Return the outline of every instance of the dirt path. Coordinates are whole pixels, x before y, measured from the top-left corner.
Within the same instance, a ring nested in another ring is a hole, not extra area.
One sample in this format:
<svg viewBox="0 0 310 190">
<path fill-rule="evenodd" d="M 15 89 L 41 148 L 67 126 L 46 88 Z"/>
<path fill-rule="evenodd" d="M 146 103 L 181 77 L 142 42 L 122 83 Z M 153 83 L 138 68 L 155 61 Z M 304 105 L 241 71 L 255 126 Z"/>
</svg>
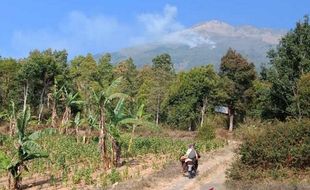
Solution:
<svg viewBox="0 0 310 190">
<path fill-rule="evenodd" d="M 180 174 L 177 178 L 168 181 L 164 180 L 158 180 L 157 184 L 149 188 L 149 189 L 162 190 L 178 190 L 185 189 L 196 190 L 203 189 L 208 190 L 214 188 L 214 190 L 226 190 L 224 183 L 225 183 L 225 172 L 229 165 L 233 159 L 234 155 L 234 150 L 237 146 L 237 143 L 233 141 L 229 141 L 229 144 L 223 148 L 213 152 L 204 155 L 200 161 L 198 171 L 198 175 L 193 179 L 189 179 L 186 177 L 184 177 Z"/>
<path fill-rule="evenodd" d="M 129 189 L 164 190 L 185 190 L 187 189 L 192 190 L 196 190 L 203 189 L 208 190 L 214 188 L 214 190 L 225 190 L 225 172 L 229 165 L 232 161 L 234 157 L 234 149 L 238 146 L 237 142 L 233 141 L 229 141 L 227 145 L 221 149 L 210 152 L 203 155 L 199 162 L 198 175 L 193 179 L 189 179 L 183 176 L 181 172 L 181 167 L 179 162 L 175 161 L 169 164 L 164 168 L 156 173 L 149 176 L 145 176 L 138 181 L 129 181 L 115 185 L 115 186 L 110 189 L 117 190 Z"/>
</svg>

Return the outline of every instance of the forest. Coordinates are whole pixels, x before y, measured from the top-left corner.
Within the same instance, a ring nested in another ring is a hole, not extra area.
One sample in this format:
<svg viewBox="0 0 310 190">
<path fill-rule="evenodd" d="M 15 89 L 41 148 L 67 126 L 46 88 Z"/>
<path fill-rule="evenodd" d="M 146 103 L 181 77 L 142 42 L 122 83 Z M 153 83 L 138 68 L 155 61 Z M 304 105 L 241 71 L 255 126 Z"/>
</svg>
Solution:
<svg viewBox="0 0 310 190">
<path fill-rule="evenodd" d="M 179 138 L 183 135 L 193 134 L 198 150 L 205 152 L 225 146 L 226 141 L 217 137 L 219 129 L 243 142 L 237 151 L 241 158 L 233 163 L 227 174 L 232 182 L 246 180 L 252 181 L 271 176 L 273 180 L 293 178 L 309 184 L 310 147 L 310 30 L 309 19 L 306 15 L 296 26 L 283 36 L 276 48 L 269 51 L 267 55 L 269 62 L 258 68 L 232 47 L 221 59 L 220 69 L 216 70 L 211 64 L 197 67 L 184 71 L 176 72 L 170 54 L 164 53 L 153 58 L 152 62 L 137 69 L 133 59 L 129 58 L 112 65 L 112 57 L 108 52 L 97 59 L 91 54 L 76 56 L 69 60 L 67 50 L 32 50 L 28 57 L 20 59 L 0 57 L 0 176 L 9 180 L 9 188 L 18 189 L 22 188 L 22 179 L 48 171 L 48 180 L 51 186 L 58 183 L 73 184 L 96 185 L 100 187 L 108 187 L 117 182 L 132 178 L 142 172 L 143 168 L 131 170 L 128 165 L 122 171 L 118 170 L 131 158 L 143 155 L 147 158 L 151 154 L 168 157 L 164 159 L 153 160 L 151 166 L 145 165 L 144 167 L 162 167 L 158 162 L 162 160 L 177 160 L 189 143 L 193 142 L 193 138 Z M 228 107 L 228 114 L 216 113 L 216 107 Z M 7 188 L 5 184 L 0 179 L 0 188 Z"/>
</svg>

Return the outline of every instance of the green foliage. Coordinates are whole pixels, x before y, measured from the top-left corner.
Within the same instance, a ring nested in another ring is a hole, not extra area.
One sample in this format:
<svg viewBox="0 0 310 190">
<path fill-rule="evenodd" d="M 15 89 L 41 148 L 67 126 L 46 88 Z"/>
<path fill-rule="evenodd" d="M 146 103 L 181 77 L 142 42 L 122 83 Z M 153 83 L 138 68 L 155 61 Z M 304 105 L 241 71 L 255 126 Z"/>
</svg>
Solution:
<svg viewBox="0 0 310 190">
<path fill-rule="evenodd" d="M 16 123 L 17 133 L 17 142 L 16 153 L 14 157 L 10 159 L 1 152 L 0 159 L 0 164 L 2 169 L 6 169 L 10 174 L 14 181 L 13 187 L 17 189 L 21 188 L 21 178 L 22 172 L 25 168 L 27 172 L 28 170 L 26 163 L 39 158 L 44 158 L 49 157 L 47 153 L 41 150 L 41 147 L 37 144 L 36 140 L 37 140 L 45 134 L 47 133 L 49 134 L 53 132 L 47 129 L 43 131 L 37 131 L 33 133 L 26 133 L 26 128 L 30 119 L 30 111 L 29 107 L 24 107 L 23 111 L 19 115 L 17 119 L 17 125 Z M 9 160 L 10 164 L 7 164 Z"/>
<path fill-rule="evenodd" d="M 271 114 L 271 109 L 272 111 L 270 100 L 270 94 L 271 84 L 268 82 L 267 81 L 255 80 L 253 83 L 254 95 L 252 104 L 250 106 L 249 115 L 255 118 L 261 118 L 265 119 L 270 118 Z"/>
<path fill-rule="evenodd" d="M 256 74 L 254 64 L 249 62 L 233 49 L 229 49 L 226 54 L 221 58 L 220 75 L 223 77 L 227 77 L 230 81 L 231 85 L 231 89 L 228 90 L 229 97 L 226 101 L 226 105 L 228 105 L 231 110 L 232 114 L 236 113 L 240 121 L 245 117 L 247 108 L 248 109 L 253 97 L 253 88 L 252 90 L 253 82 L 256 78 Z"/>
<path fill-rule="evenodd" d="M 189 144 L 193 143 L 193 142 L 189 140 L 177 139 L 173 139 L 168 137 L 164 137 L 155 136 L 151 137 L 135 137 L 133 141 L 133 144 L 131 149 L 130 156 L 134 156 L 147 154 L 150 153 L 163 155 L 164 154 L 168 154 L 172 155 L 175 159 L 179 159 L 179 157 L 185 153 L 187 149 Z M 199 152 L 203 152 L 223 146 L 223 142 L 222 141 L 212 140 L 208 140 L 204 141 L 199 141 L 196 143 L 196 147 Z M 122 135 L 122 144 L 124 148 L 128 147 L 130 140 L 130 136 L 128 135 Z"/>
<path fill-rule="evenodd" d="M 32 51 L 27 59 L 22 61 L 21 67 L 18 71 L 17 78 L 18 78 L 20 87 L 23 87 L 23 85 L 28 84 L 28 88 L 29 95 L 28 100 L 32 107 L 35 108 L 45 100 L 43 99 L 47 99 L 47 95 L 56 78 L 62 85 L 66 79 L 67 80 L 66 75 L 68 71 L 66 61 L 67 63 L 67 55 L 66 51 L 54 51 L 54 52 L 50 49 L 41 52 L 37 50 Z M 24 88 L 20 88 L 19 91 L 20 91 Z"/>
<path fill-rule="evenodd" d="M 297 93 L 295 97 L 293 98 L 293 102 L 294 102 L 291 106 L 291 111 L 295 112 L 296 114 L 297 112 L 300 117 L 305 117 L 309 118 L 310 116 L 310 73 L 309 73 L 302 75 L 297 83 Z"/>
<path fill-rule="evenodd" d="M 107 88 L 112 82 L 114 77 L 113 72 L 113 66 L 111 63 L 111 54 L 106 54 L 99 58 L 98 65 L 98 73 L 95 77 L 99 84 L 102 88 Z"/>
<path fill-rule="evenodd" d="M 0 151 L 0 170 L 7 170 L 8 167 L 10 163 L 10 159 L 8 157 L 4 152 Z"/>
<path fill-rule="evenodd" d="M 165 108 L 167 116 L 167 121 L 171 126 L 176 127 L 182 129 L 186 129 L 190 126 L 200 122 L 199 121 L 200 111 L 203 105 L 203 101 L 207 98 L 207 106 L 210 108 L 217 103 L 216 98 L 218 97 L 216 93 L 219 82 L 219 77 L 215 72 L 212 66 L 208 65 L 210 66 L 205 66 L 194 68 L 188 72 L 184 72 L 179 74 L 177 78 L 171 86 L 169 90 L 168 96 L 164 103 Z"/>
<path fill-rule="evenodd" d="M 304 120 L 300 122 L 296 121 L 290 121 L 285 123 L 281 123 L 273 124 L 266 126 L 264 130 L 259 133 L 256 131 L 251 135 L 249 134 L 240 148 L 239 153 L 241 156 L 241 163 L 254 168 L 258 167 L 267 168 L 287 167 L 294 168 L 303 168 L 310 167 L 310 127 L 310 120 Z"/>
<path fill-rule="evenodd" d="M 122 77 L 123 78 L 122 83 L 118 86 L 119 90 L 118 91 L 128 95 L 132 97 L 135 96 L 138 90 L 137 87 L 138 89 L 136 78 L 138 72 L 135 65 L 134 64 L 133 60 L 130 58 L 128 59 L 123 61 L 118 64 L 114 69 L 114 74 L 118 79 L 118 77 Z"/>
<path fill-rule="evenodd" d="M 114 167 L 109 175 L 108 173 L 108 178 L 111 182 L 113 184 L 117 182 L 121 181 L 121 176 L 119 172 L 118 172 Z"/>
<path fill-rule="evenodd" d="M 243 184 L 253 184 L 257 183 L 275 181 L 287 184 L 294 183 L 300 184 L 305 182 L 309 183 L 309 177 L 310 159 L 309 155 L 310 145 L 310 120 L 303 120 L 299 122 L 294 120 L 283 123 L 281 122 L 262 122 L 251 120 L 243 124 L 237 131 L 238 136 L 243 142 L 238 150 L 239 158 L 233 162 L 233 163 L 226 173 L 230 183 L 235 184 L 239 182 Z"/>
<path fill-rule="evenodd" d="M 301 117 L 301 109 L 292 109 L 292 105 L 297 98 L 298 94 L 297 83 L 301 76 L 302 75 L 310 72 L 310 49 L 308 48 L 310 45 L 310 32 L 309 17 L 305 16 L 304 20 L 297 23 L 295 28 L 286 34 L 280 41 L 280 43 L 276 50 L 271 50 L 268 54 L 270 61 L 271 67 L 269 70 L 267 77 L 268 80 L 272 85 L 270 92 L 270 98 L 272 109 L 272 116 L 277 118 L 283 120 L 288 116 Z"/>
<path fill-rule="evenodd" d="M 215 138 L 215 122 L 212 122 L 209 118 L 209 120 L 207 119 L 204 123 L 202 127 L 201 125 L 198 129 L 198 133 L 197 135 L 199 140 L 206 141 L 211 140 Z"/>
<path fill-rule="evenodd" d="M 72 176 L 72 180 L 74 184 L 82 183 L 80 182 L 82 181 L 87 185 L 89 185 L 93 183 L 92 176 L 91 176 L 93 172 L 90 168 L 83 168 L 81 169 L 80 169 L 74 172 L 74 175 Z"/>
<path fill-rule="evenodd" d="M 17 74 L 20 67 L 16 60 L 9 58 L 10 59 L 0 58 L 0 104 L 2 108 L 0 108 L 0 112 L 1 112 L 3 108 L 8 109 L 10 102 L 10 100 L 14 99 L 15 100 L 16 99 L 18 95 L 16 87 L 17 79 Z"/>
<path fill-rule="evenodd" d="M 165 53 L 160 55 L 159 55 L 152 59 L 152 61 L 153 65 L 152 65 L 154 70 L 163 70 L 167 72 L 174 72 L 174 67 L 172 62 L 171 57 L 169 54 Z"/>
</svg>

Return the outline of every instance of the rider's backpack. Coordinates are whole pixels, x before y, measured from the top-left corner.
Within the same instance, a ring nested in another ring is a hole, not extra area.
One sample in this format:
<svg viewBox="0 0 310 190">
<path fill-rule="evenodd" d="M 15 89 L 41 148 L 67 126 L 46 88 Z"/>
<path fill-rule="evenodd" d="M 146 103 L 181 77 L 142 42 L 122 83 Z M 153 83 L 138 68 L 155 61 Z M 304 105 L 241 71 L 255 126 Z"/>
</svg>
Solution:
<svg viewBox="0 0 310 190">
<path fill-rule="evenodd" d="M 192 159 L 196 159 L 196 151 L 193 149 L 192 149 L 188 156 L 188 158 Z"/>
</svg>

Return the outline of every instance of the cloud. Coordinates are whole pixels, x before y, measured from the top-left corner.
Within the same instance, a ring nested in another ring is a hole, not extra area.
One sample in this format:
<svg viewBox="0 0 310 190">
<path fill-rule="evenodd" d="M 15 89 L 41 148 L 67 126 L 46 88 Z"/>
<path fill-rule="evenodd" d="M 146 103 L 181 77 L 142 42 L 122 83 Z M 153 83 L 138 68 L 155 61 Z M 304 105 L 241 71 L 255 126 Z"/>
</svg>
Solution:
<svg viewBox="0 0 310 190">
<path fill-rule="evenodd" d="M 206 35 L 202 35 L 196 32 L 189 29 L 185 29 L 185 26 L 177 21 L 177 13 L 178 11 L 176 6 L 166 5 L 164 8 L 162 13 L 154 13 L 142 14 L 138 16 L 138 20 L 144 25 L 145 31 L 143 35 L 132 39 L 134 44 L 138 44 L 150 42 L 165 43 L 181 44 L 186 45 L 192 48 L 201 45 L 205 44 L 210 45 L 212 49 L 215 47 L 215 43 Z"/>
<path fill-rule="evenodd" d="M 15 51 L 21 52 L 21 54 L 26 55 L 31 49 L 44 49 L 48 48 L 59 49 L 67 49 L 71 55 L 84 54 L 88 52 L 96 53 L 108 50 L 117 50 L 121 46 L 126 44 L 126 40 L 129 29 L 125 25 L 120 23 L 114 18 L 108 17 L 103 15 L 99 15 L 91 17 L 84 14 L 78 11 L 71 11 L 67 17 L 60 21 L 56 27 L 52 28 L 46 28 L 24 31 L 26 30 L 15 31 L 12 38 L 12 46 Z"/>
<path fill-rule="evenodd" d="M 94 53 L 100 53 L 106 51 L 115 51 L 130 46 L 148 43 L 165 43 L 181 44 L 193 47 L 204 44 L 210 45 L 210 47 L 215 47 L 215 43 L 206 36 L 185 28 L 177 19 L 178 8 L 170 5 L 166 5 L 161 12 L 153 13 L 146 13 L 138 15 L 134 24 L 130 26 L 120 22 L 116 18 L 101 14 L 93 16 L 89 16 L 79 11 L 72 11 L 56 25 L 37 29 L 27 30 L 16 30 L 13 34 L 11 42 L 12 48 L 18 56 L 22 57 L 27 55 L 32 49 L 39 49 L 41 50 L 49 48 L 56 49 L 66 49 L 71 57 L 79 54 Z"/>
<path fill-rule="evenodd" d="M 162 14 L 154 13 L 156 14 L 147 13 L 149 14 L 142 14 L 138 16 L 138 20 L 145 26 L 146 32 L 150 35 L 155 35 L 155 37 L 161 37 L 161 35 L 166 35 L 164 34 L 175 32 L 184 29 L 184 26 L 181 24 L 176 20 L 177 12 L 177 8 L 173 6 L 169 5 L 165 5 L 164 9 Z"/>
</svg>

